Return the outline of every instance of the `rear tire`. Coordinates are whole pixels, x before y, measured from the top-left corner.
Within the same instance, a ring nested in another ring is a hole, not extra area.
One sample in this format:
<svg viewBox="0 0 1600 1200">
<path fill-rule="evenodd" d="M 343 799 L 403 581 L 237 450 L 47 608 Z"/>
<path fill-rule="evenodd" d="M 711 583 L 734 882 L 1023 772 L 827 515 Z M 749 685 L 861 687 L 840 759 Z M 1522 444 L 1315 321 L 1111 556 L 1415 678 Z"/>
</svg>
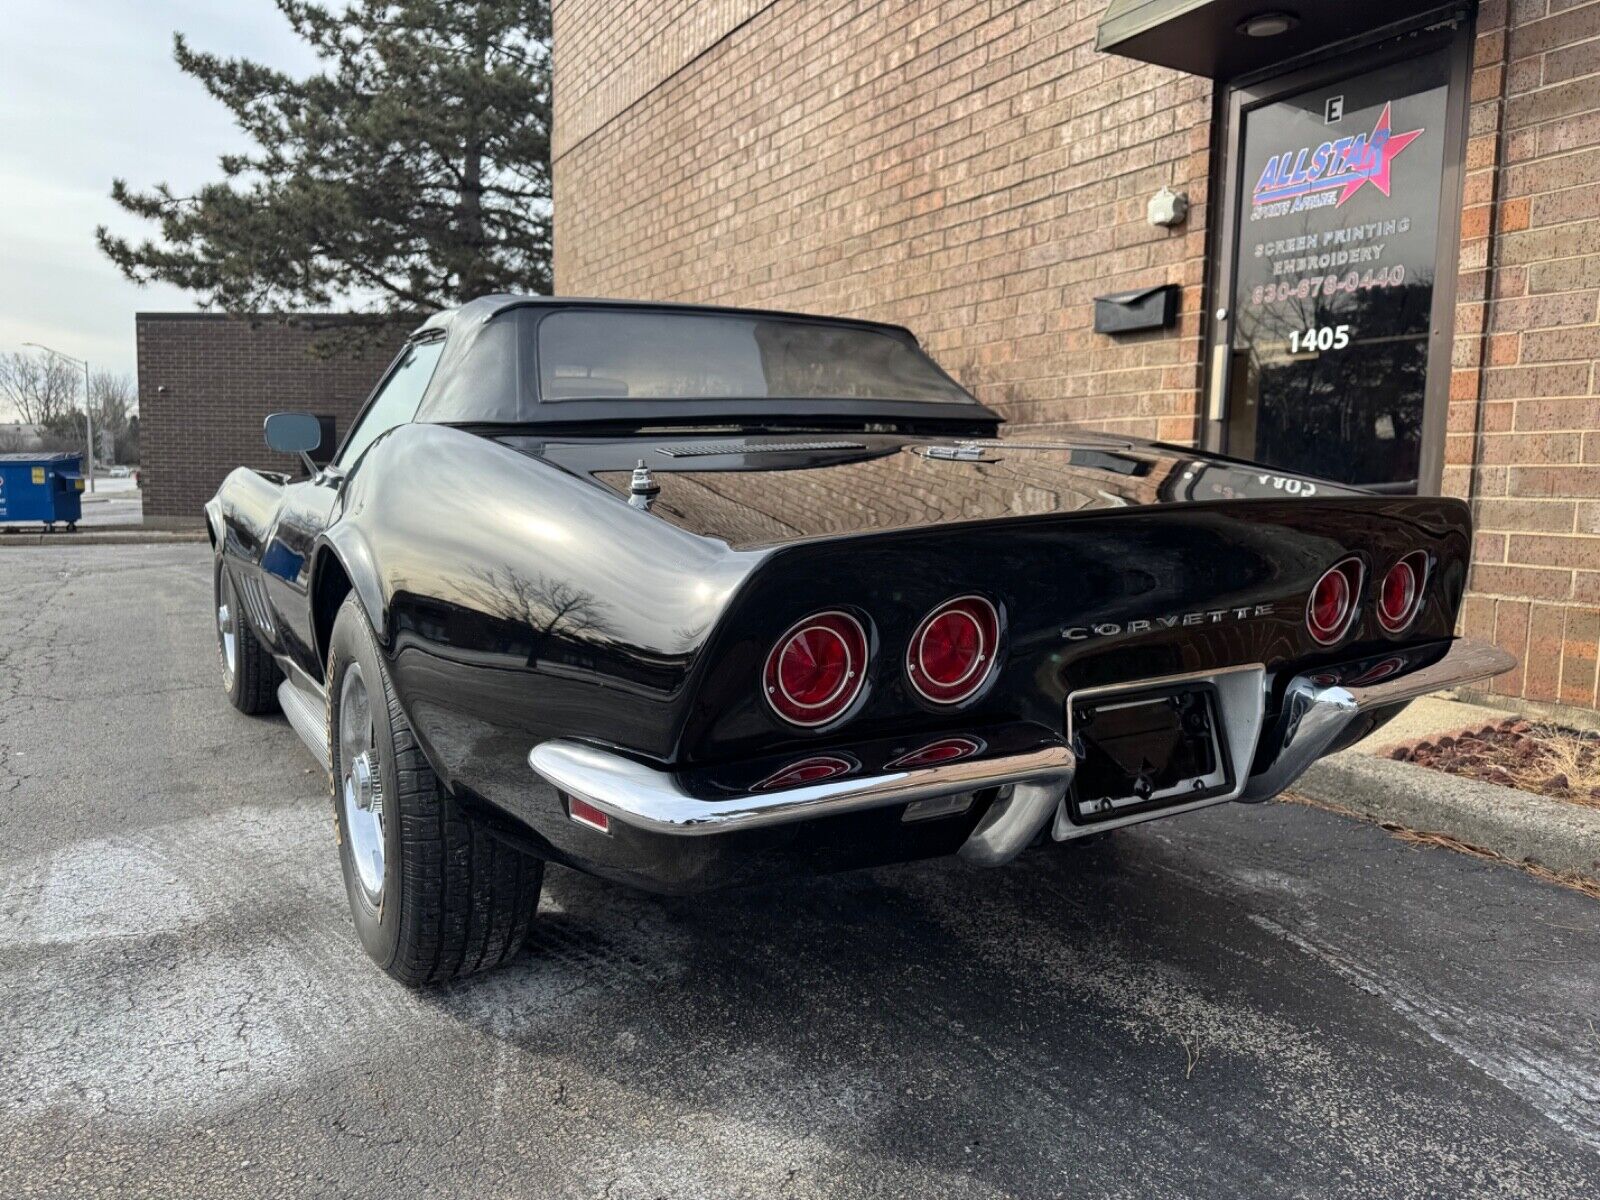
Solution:
<svg viewBox="0 0 1600 1200">
<path fill-rule="evenodd" d="M 213 610 L 224 686 L 234 707 L 243 713 L 257 715 L 278 710 L 277 689 L 283 678 L 282 672 L 268 650 L 255 635 L 240 604 L 232 577 L 220 555 L 215 561 Z"/>
<path fill-rule="evenodd" d="M 426 760 L 396 698 L 387 667 L 359 601 L 352 593 L 339 609 L 330 638 L 328 669 L 328 730 L 340 858 L 351 910 L 364 950 L 388 975 L 410 986 L 443 982 L 503 964 L 521 950 L 537 908 L 545 863 L 494 837 L 483 818 L 450 797 Z"/>
</svg>

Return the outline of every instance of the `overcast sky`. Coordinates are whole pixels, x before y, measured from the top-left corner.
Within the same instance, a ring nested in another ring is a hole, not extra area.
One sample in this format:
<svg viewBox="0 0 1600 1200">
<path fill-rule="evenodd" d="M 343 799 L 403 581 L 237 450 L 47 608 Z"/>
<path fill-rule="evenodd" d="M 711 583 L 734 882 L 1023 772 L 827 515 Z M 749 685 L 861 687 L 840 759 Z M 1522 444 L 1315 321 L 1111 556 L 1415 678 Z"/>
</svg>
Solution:
<svg viewBox="0 0 1600 1200">
<path fill-rule="evenodd" d="M 173 31 L 183 31 L 194 47 L 233 56 L 243 55 L 303 73 L 316 61 L 292 35 L 270 0 L 0 0 L 0 334 L 0 351 L 19 349 L 24 341 L 39 342 L 108 370 L 135 371 L 134 313 L 138 311 L 183 311 L 197 307 L 188 293 L 164 285 L 140 288 L 126 281 L 96 247 L 93 230 L 101 223 L 127 235 L 141 234 L 148 226 L 117 208 L 108 198 L 112 180 L 121 177 L 140 190 L 162 180 L 186 189 L 219 177 L 218 155 L 246 147 L 223 108 L 172 63 Z"/>
</svg>

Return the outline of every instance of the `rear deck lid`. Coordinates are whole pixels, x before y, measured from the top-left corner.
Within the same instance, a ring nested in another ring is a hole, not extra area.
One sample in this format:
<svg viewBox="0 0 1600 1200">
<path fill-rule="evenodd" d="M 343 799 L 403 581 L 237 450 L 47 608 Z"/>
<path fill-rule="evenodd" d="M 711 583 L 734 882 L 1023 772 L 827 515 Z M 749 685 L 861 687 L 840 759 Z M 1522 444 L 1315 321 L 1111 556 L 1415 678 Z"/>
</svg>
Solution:
<svg viewBox="0 0 1600 1200">
<path fill-rule="evenodd" d="M 999 519 L 1217 501 L 1362 494 L 1354 489 L 1157 444 L 1088 435 L 1069 441 L 945 441 L 866 435 L 634 440 L 627 443 L 544 445 L 546 458 L 626 497 L 636 462 L 643 461 L 660 490 L 650 508 L 652 514 L 687 530 L 743 549 L 802 540 Z"/>
</svg>

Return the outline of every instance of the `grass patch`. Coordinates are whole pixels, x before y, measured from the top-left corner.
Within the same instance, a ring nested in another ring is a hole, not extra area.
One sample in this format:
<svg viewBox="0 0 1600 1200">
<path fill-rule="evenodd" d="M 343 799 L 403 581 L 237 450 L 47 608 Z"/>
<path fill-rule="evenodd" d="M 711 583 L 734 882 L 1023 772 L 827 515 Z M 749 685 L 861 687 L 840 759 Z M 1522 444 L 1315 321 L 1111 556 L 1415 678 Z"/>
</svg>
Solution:
<svg viewBox="0 0 1600 1200">
<path fill-rule="evenodd" d="M 1600 808 L 1600 735 L 1513 718 L 1496 724 L 1394 748 L 1388 756 L 1448 773 L 1523 790 L 1588 807 Z"/>
</svg>

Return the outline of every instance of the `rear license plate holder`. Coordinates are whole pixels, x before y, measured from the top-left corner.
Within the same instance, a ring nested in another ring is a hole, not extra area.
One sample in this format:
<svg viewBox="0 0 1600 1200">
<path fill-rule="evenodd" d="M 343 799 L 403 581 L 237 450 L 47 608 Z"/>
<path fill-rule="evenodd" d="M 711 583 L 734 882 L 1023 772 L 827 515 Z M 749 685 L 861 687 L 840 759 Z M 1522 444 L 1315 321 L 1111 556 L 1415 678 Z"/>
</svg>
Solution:
<svg viewBox="0 0 1600 1200">
<path fill-rule="evenodd" d="M 1068 735 L 1079 763 L 1067 801 L 1067 815 L 1074 824 L 1090 825 L 1163 808 L 1185 805 L 1233 792 L 1235 780 L 1217 687 L 1208 681 L 1104 692 L 1068 699 Z"/>
</svg>

